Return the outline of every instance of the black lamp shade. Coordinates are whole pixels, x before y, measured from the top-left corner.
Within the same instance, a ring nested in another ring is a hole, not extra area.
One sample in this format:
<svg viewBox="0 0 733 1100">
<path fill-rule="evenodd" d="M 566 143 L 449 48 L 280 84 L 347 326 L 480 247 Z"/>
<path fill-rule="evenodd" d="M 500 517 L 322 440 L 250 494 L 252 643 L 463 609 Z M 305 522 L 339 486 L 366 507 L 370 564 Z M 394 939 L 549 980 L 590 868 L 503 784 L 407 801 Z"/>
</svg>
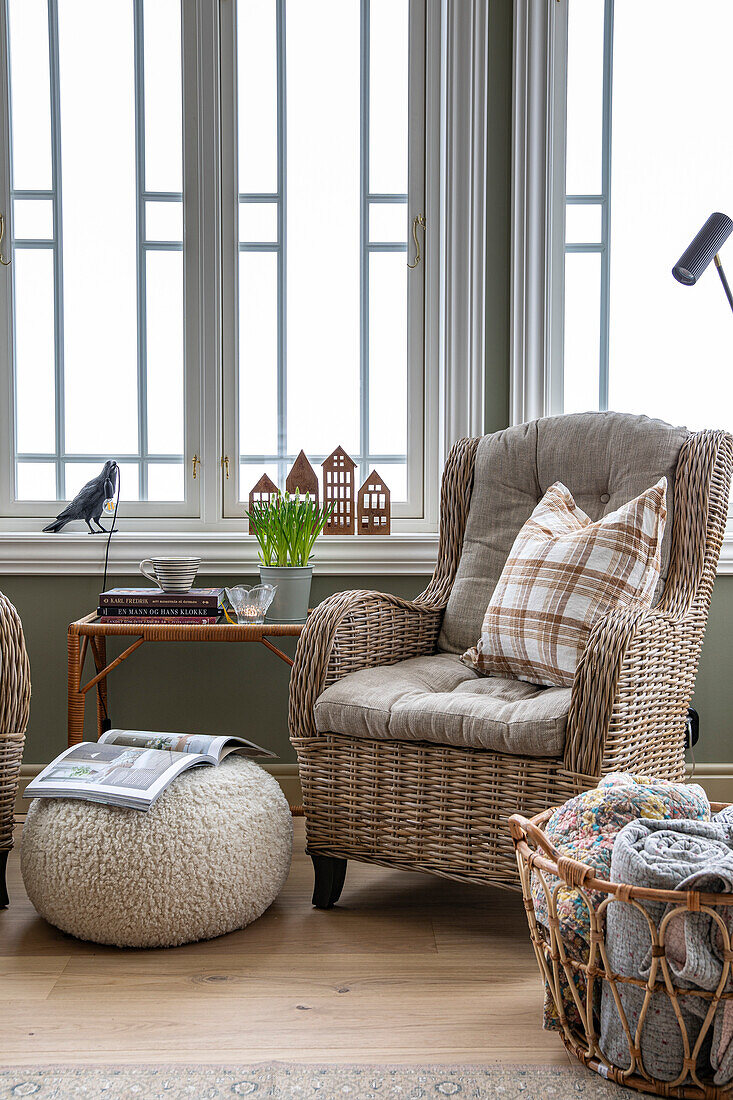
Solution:
<svg viewBox="0 0 733 1100">
<path fill-rule="evenodd" d="M 685 285 L 694 285 L 724 243 L 733 231 L 733 221 L 724 213 L 714 212 L 707 220 L 672 270 L 675 279 Z"/>
</svg>

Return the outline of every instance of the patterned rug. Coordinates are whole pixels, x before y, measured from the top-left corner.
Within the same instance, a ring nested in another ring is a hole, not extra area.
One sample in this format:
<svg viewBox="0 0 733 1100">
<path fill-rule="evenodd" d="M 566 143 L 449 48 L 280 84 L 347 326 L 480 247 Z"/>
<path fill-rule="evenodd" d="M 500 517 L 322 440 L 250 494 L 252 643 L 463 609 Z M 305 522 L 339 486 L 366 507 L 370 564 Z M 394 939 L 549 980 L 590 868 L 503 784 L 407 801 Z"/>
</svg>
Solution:
<svg viewBox="0 0 733 1100">
<path fill-rule="evenodd" d="M 310 1065 L 281 1063 L 273 1063 L 242 1067 L 193 1065 L 82 1066 L 14 1067 L 0 1068 L 0 1100 L 29 1097 L 39 1100 L 98 1100 L 185 1100 L 213 1100 L 242 1097 L 306 1100 L 440 1100 L 453 1096 L 459 1100 L 567 1100 L 571 1097 L 585 1100 L 638 1100 L 639 1093 L 617 1087 L 582 1067 L 518 1066 L 498 1065 L 478 1067 L 437 1066 L 427 1067 Z"/>
</svg>

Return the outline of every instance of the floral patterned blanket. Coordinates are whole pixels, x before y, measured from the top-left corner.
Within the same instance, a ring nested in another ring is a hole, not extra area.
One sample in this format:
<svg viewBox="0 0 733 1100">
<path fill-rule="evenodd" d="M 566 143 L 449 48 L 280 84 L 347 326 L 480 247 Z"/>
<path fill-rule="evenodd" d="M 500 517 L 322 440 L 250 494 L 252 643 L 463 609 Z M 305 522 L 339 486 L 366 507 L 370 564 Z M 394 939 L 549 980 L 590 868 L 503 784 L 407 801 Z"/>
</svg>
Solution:
<svg viewBox="0 0 733 1100">
<path fill-rule="evenodd" d="M 612 773 L 602 778 L 596 788 L 577 795 L 555 810 L 545 828 L 546 837 L 562 854 L 591 866 L 599 878 L 610 879 L 611 858 L 614 842 L 620 830 L 631 821 L 641 819 L 679 819 L 710 820 L 710 804 L 704 791 L 698 784 L 682 784 L 631 773 Z M 581 890 L 568 886 L 555 876 L 544 874 L 545 887 L 538 873 L 532 872 L 532 892 L 535 914 L 539 923 L 549 931 L 549 907 L 554 904 L 563 940 L 577 961 L 587 961 L 590 938 L 590 920 L 588 906 Z M 581 1026 L 575 1002 L 561 973 L 562 1000 L 571 1026 Z M 545 998 L 544 1027 L 559 1029 L 559 1015 L 549 988 Z M 585 891 L 589 903 L 595 907 L 606 896 L 596 891 Z M 576 989 L 584 1002 L 585 992 L 580 973 Z"/>
</svg>

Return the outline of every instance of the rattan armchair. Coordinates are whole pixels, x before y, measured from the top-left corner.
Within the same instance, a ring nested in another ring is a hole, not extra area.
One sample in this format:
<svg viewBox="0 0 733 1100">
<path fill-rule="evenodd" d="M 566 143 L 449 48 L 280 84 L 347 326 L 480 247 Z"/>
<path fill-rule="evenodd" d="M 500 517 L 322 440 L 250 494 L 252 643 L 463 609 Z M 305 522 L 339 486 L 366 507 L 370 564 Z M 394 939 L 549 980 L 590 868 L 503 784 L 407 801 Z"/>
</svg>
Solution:
<svg viewBox="0 0 733 1100">
<path fill-rule="evenodd" d="M 318 732 L 313 711 L 317 698 L 331 685 L 354 671 L 435 653 L 442 621 L 461 557 L 472 492 L 478 439 L 459 440 L 449 455 L 442 481 L 440 533 L 437 568 L 425 591 L 413 601 L 371 591 L 349 591 L 330 596 L 314 610 L 299 640 L 291 682 L 289 719 L 291 739 L 297 751 L 307 826 L 307 847 L 316 869 L 315 905 L 329 909 L 340 895 L 348 859 L 433 873 L 475 883 L 519 888 L 515 856 L 505 819 L 517 812 L 529 817 L 596 783 L 600 774 L 630 769 L 676 779 L 683 779 L 686 723 L 725 525 L 733 457 L 733 438 L 724 432 L 706 431 L 687 435 L 677 458 L 668 570 L 664 591 L 654 608 L 612 611 L 596 623 L 577 671 L 571 692 L 562 757 L 528 757 L 435 743 L 348 736 L 338 731 Z"/>
<path fill-rule="evenodd" d="M 0 592 L 0 908 L 7 906 L 6 868 L 8 856 L 13 843 L 14 809 L 30 703 L 30 671 L 21 622 L 16 609 Z"/>
</svg>

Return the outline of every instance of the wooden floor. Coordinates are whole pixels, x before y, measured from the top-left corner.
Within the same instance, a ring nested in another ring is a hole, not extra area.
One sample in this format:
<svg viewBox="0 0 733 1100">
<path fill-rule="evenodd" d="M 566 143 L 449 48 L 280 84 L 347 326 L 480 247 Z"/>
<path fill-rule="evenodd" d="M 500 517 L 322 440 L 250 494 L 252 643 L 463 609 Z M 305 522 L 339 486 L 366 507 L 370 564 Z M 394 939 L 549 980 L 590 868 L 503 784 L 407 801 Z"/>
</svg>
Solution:
<svg viewBox="0 0 733 1100">
<path fill-rule="evenodd" d="M 166 950 L 122 950 L 83 943 L 63 935 L 39 918 L 26 898 L 20 877 L 17 845 L 11 856 L 9 879 L 11 906 L 0 914 L 0 1063 L 11 1064 L 102 1062 L 198 1062 L 241 1063 L 273 1059 L 316 1062 L 429 1063 L 568 1063 L 558 1036 L 540 1030 L 541 991 L 520 896 L 501 891 L 460 885 L 440 879 L 351 863 L 340 905 L 329 913 L 311 908 L 312 879 L 310 861 L 303 853 L 303 821 L 296 818 L 296 852 L 290 878 L 280 898 L 263 917 L 247 929 L 208 942 Z"/>
</svg>

